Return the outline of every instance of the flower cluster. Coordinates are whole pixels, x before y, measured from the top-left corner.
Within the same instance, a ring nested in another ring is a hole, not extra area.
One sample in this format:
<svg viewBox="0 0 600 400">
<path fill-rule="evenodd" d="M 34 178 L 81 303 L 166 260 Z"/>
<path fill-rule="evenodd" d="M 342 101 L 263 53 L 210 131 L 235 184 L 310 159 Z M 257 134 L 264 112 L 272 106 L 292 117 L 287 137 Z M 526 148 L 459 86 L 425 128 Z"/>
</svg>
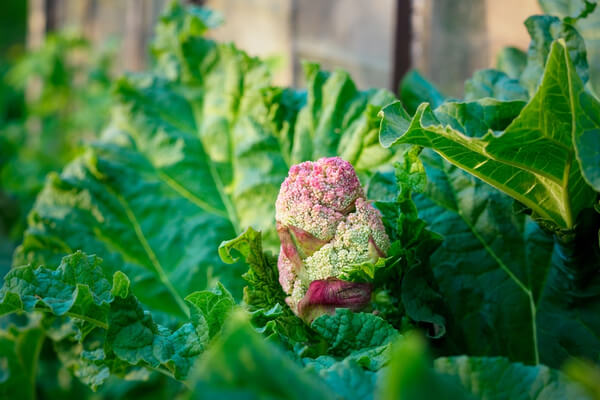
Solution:
<svg viewBox="0 0 600 400">
<path fill-rule="evenodd" d="M 379 258 L 385 256 L 390 244 L 379 213 L 366 199 L 359 180 L 351 164 L 337 157 L 321 159 L 315 162 L 308 161 L 291 167 L 288 177 L 282 184 L 276 204 L 277 231 L 281 242 L 278 264 L 280 285 L 288 295 L 287 301 L 296 314 L 308 321 L 323 313 L 331 312 L 338 307 L 360 310 L 370 302 L 371 284 L 364 282 L 351 282 L 340 279 L 341 274 L 356 266 L 366 263 L 376 263 Z"/>
</svg>

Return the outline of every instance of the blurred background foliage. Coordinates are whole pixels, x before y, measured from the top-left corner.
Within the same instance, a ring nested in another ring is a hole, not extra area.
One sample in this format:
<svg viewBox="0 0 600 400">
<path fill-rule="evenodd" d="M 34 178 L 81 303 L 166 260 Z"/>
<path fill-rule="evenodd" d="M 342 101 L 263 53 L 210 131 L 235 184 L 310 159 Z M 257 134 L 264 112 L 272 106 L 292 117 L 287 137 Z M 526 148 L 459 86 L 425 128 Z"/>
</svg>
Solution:
<svg viewBox="0 0 600 400">
<path fill-rule="evenodd" d="M 4 5 L 0 17 L 0 130 L 4 131 L 3 127 L 11 120 L 18 120 L 23 118 L 23 95 L 5 81 L 5 76 L 16 56 L 23 51 L 26 36 L 27 22 L 27 3 L 14 1 Z M 15 200 L 8 196 L 4 191 L 2 182 L 0 179 L 0 275 L 9 268 L 13 246 L 12 242 L 6 239 L 15 222 L 18 206 Z M 15 150 L 4 133 L 0 133 L 0 173 L 8 163 Z"/>
<path fill-rule="evenodd" d="M 12 26 L 12 21 L 21 21 L 10 34 L 2 35 L 0 69 L 0 233 L 4 238 L 0 243 L 0 268 L 5 270 L 9 267 L 13 248 L 22 235 L 26 216 L 49 171 L 58 171 L 80 152 L 83 143 L 96 137 L 107 119 L 111 102 L 110 89 L 113 76 L 112 67 L 116 45 L 114 41 L 106 42 L 103 46 L 95 47 L 75 29 L 66 29 L 46 35 L 40 47 L 25 52 L 25 28 L 27 19 L 23 2 L 9 2 L 8 12 L 2 12 L 2 18 L 9 21 L 0 22 L 1 27 Z"/>
</svg>

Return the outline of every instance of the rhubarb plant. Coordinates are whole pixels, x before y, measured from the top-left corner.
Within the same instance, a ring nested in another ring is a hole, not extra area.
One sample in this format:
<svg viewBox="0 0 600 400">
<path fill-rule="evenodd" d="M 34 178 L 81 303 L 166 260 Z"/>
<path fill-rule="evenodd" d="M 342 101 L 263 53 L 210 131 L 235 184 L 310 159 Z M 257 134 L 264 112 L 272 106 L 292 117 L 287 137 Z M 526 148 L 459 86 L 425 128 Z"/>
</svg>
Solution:
<svg viewBox="0 0 600 400">
<path fill-rule="evenodd" d="M 59 173 L 50 174 L 29 216 L 27 229 L 0 292 L 0 397 L 130 398 L 145 392 L 157 398 L 425 398 L 589 398 L 590 383 L 577 384 L 558 370 L 575 356 L 597 362 L 600 352 L 599 242 L 596 98 L 586 89 L 587 65 L 584 43 L 570 21 L 547 16 L 531 18 L 526 24 L 534 36 L 528 53 L 503 52 L 502 70 L 479 71 L 465 85 L 465 101 L 448 100 L 418 73 L 407 75 L 399 101 L 387 90 L 358 90 L 345 71 L 325 72 L 315 64 L 305 63 L 306 89 L 274 87 L 268 63 L 204 35 L 222 21 L 217 13 L 173 2 L 160 19 L 152 46 L 153 68 L 115 81 L 113 114 L 103 135 Z"/>
</svg>

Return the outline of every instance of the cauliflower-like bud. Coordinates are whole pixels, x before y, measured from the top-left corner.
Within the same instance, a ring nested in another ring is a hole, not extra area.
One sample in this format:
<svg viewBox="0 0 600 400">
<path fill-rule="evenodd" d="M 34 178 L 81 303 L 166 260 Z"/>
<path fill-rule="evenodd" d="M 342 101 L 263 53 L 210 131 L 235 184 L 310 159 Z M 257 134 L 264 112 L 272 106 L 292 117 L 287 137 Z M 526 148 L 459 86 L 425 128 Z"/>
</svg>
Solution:
<svg viewBox="0 0 600 400">
<path fill-rule="evenodd" d="M 276 203 L 277 230 L 281 243 L 278 265 L 280 285 L 288 295 L 287 301 L 294 312 L 307 321 L 311 321 L 319 315 L 332 312 L 338 307 L 360 310 L 370 303 L 371 284 L 363 282 L 349 282 L 339 278 L 357 265 L 376 262 L 381 257 L 385 257 L 390 245 L 379 211 L 366 201 L 362 187 L 351 164 L 337 157 L 321 159 L 315 162 L 308 161 L 291 167 L 288 176 L 282 185 Z"/>
</svg>

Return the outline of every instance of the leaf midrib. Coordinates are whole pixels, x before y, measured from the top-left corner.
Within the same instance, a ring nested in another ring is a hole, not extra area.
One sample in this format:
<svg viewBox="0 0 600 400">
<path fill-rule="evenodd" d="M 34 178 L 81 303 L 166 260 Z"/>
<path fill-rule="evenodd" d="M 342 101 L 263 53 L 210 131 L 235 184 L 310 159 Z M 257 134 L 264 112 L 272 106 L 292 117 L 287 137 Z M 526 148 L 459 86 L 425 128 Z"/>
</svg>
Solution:
<svg viewBox="0 0 600 400">
<path fill-rule="evenodd" d="M 549 220 L 555 221 L 555 219 L 541 207 L 536 203 L 530 200 L 515 190 L 498 182 L 495 180 L 491 180 L 489 176 L 485 176 L 472 168 L 468 167 L 457 161 L 449 159 L 445 154 L 435 151 L 441 156 L 450 163 L 468 172 L 484 182 L 495 188 L 508 194 L 529 207 L 542 217 Z M 536 183 L 539 184 L 545 188 L 550 192 L 547 186 L 540 181 L 536 179 Z M 496 160 L 490 159 L 493 161 L 500 162 Z"/>
<path fill-rule="evenodd" d="M 542 170 L 537 170 L 531 169 L 528 165 L 510 160 L 505 159 L 501 159 L 487 152 L 486 147 L 491 142 L 486 142 L 481 138 L 468 136 L 448 125 L 439 124 L 439 125 L 425 125 L 422 118 L 424 113 L 419 116 L 419 125 L 425 130 L 444 137 L 452 142 L 462 146 L 471 152 L 474 152 L 491 160 L 512 167 L 529 172 L 534 175 L 543 177 L 558 184 L 562 183 L 562 179 L 558 179 L 554 176 L 546 173 Z M 567 147 L 567 146 L 551 137 L 542 133 L 542 137 L 538 138 L 548 140 L 570 153 L 574 150 Z M 457 138 L 445 132 L 451 130 Z M 494 139 L 499 139 L 499 137 L 494 136 Z M 510 126 L 504 130 L 505 133 Z M 492 131 L 489 129 L 488 134 Z M 465 130 L 465 127 L 461 125 Z"/>
<path fill-rule="evenodd" d="M 165 271 L 145 236 L 137 218 L 133 212 L 126 199 L 112 188 L 107 185 L 106 187 L 108 192 L 115 197 L 123 209 L 131 226 L 150 261 L 160 281 L 163 283 L 174 299 L 184 315 L 188 316 L 189 311 L 183 300 L 169 279 Z"/>
<path fill-rule="evenodd" d="M 570 200 L 568 194 L 568 188 L 570 171 L 574 157 L 574 152 L 575 146 L 573 142 L 573 149 L 569 154 L 569 160 L 565 169 L 562 183 L 565 208 L 565 210 L 568 214 L 568 218 L 567 222 L 569 228 L 573 226 L 573 219 Z M 572 73 L 571 67 L 569 63 L 568 53 L 563 46 L 563 54 L 567 71 L 567 75 L 569 96 L 569 101 L 571 113 L 571 141 L 574 141 L 576 127 L 575 110 L 573 88 L 571 73 Z"/>
<path fill-rule="evenodd" d="M 136 150 L 140 153 L 154 170 L 160 179 L 173 190 L 204 211 L 229 219 L 230 219 L 229 215 L 221 210 L 211 205 L 197 196 L 197 195 L 193 193 L 175 179 L 154 164 L 151 159 L 138 147 Z M 138 137 L 140 137 L 137 129 L 127 122 L 122 122 L 126 131 L 133 133 Z M 205 151 L 207 160 L 207 164 L 211 165 L 210 159 Z M 215 182 L 218 192 L 220 189 L 217 182 Z M 211 169 L 211 174 L 215 180 L 215 178 Z M 188 132 L 187 130 L 181 130 L 183 132 Z M 179 129 L 176 125 L 172 125 Z M 227 208 L 227 204 L 223 205 Z M 168 119 L 166 120 L 172 124 Z"/>
<path fill-rule="evenodd" d="M 534 351 L 535 365 L 539 364 L 539 354 L 537 334 L 537 324 L 536 320 L 537 308 L 531 289 L 527 288 L 523 282 L 514 274 L 477 231 L 464 215 L 459 205 L 458 196 L 453 186 L 449 184 L 450 191 L 453 197 L 454 203 L 457 207 L 456 210 L 450 210 L 445 206 L 431 199 L 435 204 L 442 208 L 456 213 L 470 230 L 474 236 L 482 245 L 486 251 L 509 277 L 527 296 L 530 304 L 532 331 L 532 336 Z M 451 182 L 450 178 L 446 170 L 442 166 L 441 170 L 449 183 Z"/>
<path fill-rule="evenodd" d="M 541 171 L 534 170 L 523 164 L 509 160 L 500 159 L 486 152 L 486 143 L 482 142 L 481 147 L 476 145 L 481 139 L 468 137 L 448 125 L 425 125 L 422 118 L 424 114 L 423 109 L 418 116 L 419 124 L 425 130 L 444 137 L 452 142 L 464 147 L 468 150 L 476 153 L 498 163 L 525 171 L 533 175 L 536 182 L 546 189 L 549 194 L 553 193 L 552 188 L 545 184 L 538 176 L 549 180 L 559 185 L 561 192 L 559 196 L 551 196 L 560 201 L 556 204 L 557 210 L 566 225 L 566 228 L 571 228 L 574 224 L 568 188 L 571 169 L 574 158 L 574 149 L 566 146 L 552 137 L 542 133 L 542 137 L 561 147 L 566 150 L 568 156 L 564 166 L 562 180 Z M 467 167 L 455 159 L 450 160 L 446 155 L 439 151 L 437 152 L 447 160 L 456 165 L 514 197 L 536 211 L 541 217 L 558 222 L 560 226 L 562 221 L 556 221 L 541 207 L 534 201 L 503 184 L 479 173 L 476 169 Z M 573 138 L 576 129 L 575 108 L 571 71 L 567 53 L 563 46 L 563 53 L 567 73 L 568 97 L 571 114 L 571 138 Z M 446 130 L 451 130 L 457 137 L 447 134 Z"/>
</svg>

